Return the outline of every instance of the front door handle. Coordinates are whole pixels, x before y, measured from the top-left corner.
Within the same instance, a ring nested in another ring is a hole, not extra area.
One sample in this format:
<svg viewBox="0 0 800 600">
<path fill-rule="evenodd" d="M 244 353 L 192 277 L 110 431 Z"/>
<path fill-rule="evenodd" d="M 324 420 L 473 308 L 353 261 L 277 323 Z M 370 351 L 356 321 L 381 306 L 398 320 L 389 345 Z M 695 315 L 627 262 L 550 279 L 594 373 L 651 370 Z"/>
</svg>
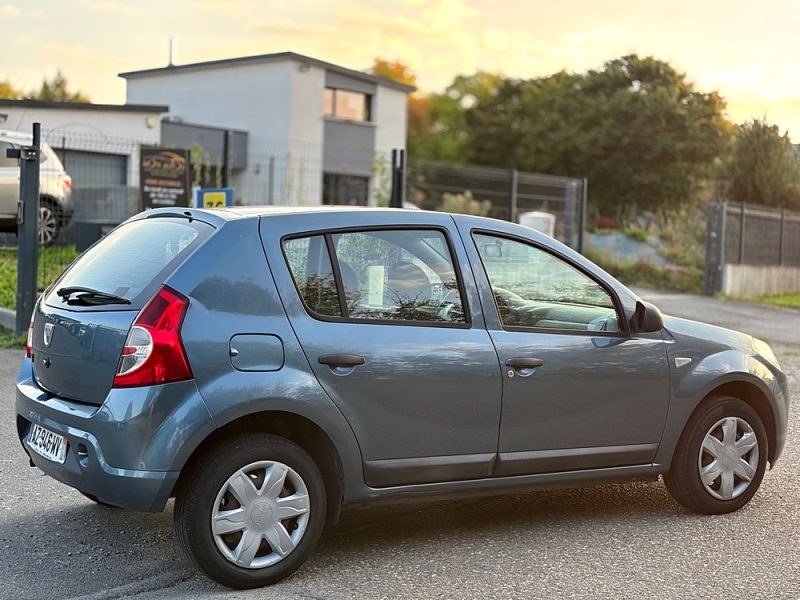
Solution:
<svg viewBox="0 0 800 600">
<path fill-rule="evenodd" d="M 510 358 L 506 360 L 506 366 L 517 369 L 533 369 L 541 366 L 545 363 L 542 359 L 536 358 L 518 357 L 520 358 Z"/>
<path fill-rule="evenodd" d="M 365 360 L 363 356 L 352 354 L 330 354 L 326 355 L 320 356 L 318 360 L 320 364 L 327 365 L 331 367 L 352 367 L 364 364 Z"/>
</svg>

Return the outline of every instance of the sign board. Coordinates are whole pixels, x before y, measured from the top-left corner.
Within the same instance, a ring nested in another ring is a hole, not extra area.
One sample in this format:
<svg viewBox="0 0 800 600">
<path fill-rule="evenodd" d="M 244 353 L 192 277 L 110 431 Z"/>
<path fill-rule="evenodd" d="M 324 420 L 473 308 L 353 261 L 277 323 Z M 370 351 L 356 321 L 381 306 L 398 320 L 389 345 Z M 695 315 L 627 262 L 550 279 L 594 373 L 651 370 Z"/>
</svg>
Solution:
<svg viewBox="0 0 800 600">
<path fill-rule="evenodd" d="M 233 188 L 201 188 L 196 190 L 195 195 L 195 206 L 199 208 L 220 208 L 233 205 Z"/>
<path fill-rule="evenodd" d="M 189 206 L 190 194 L 190 167 L 188 150 L 140 146 L 140 175 L 141 205 L 143 209 L 178 206 L 183 207 Z"/>
</svg>

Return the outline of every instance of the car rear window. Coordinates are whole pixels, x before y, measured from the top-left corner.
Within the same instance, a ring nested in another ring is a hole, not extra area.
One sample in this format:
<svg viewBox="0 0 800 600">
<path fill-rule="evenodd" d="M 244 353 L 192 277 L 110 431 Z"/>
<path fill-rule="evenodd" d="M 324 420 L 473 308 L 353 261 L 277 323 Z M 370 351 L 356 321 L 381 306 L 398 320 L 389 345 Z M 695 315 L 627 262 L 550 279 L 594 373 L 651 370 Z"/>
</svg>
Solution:
<svg viewBox="0 0 800 600">
<path fill-rule="evenodd" d="M 56 293 L 62 287 L 81 286 L 120 296 L 136 304 L 137 297 L 152 284 L 160 284 L 185 256 L 213 231 L 213 227 L 200 221 L 174 218 L 142 219 L 119 227 L 79 257 L 53 288 L 47 299 L 49 305 L 60 307 L 63 303 Z"/>
</svg>

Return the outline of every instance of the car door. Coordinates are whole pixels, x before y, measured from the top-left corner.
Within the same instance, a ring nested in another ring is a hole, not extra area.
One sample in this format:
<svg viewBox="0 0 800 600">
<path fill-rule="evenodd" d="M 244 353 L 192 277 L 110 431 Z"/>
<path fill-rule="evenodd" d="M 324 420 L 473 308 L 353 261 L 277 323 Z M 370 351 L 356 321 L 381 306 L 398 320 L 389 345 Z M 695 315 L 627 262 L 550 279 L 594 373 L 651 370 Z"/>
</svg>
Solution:
<svg viewBox="0 0 800 600">
<path fill-rule="evenodd" d="M 363 456 L 365 481 L 375 487 L 489 477 L 495 459 L 500 418 L 501 374 L 493 344 L 485 328 L 474 281 L 452 219 L 446 215 L 371 212 L 324 214 L 326 228 L 309 232 L 309 218 L 262 219 L 262 236 L 286 311 L 316 377 L 352 426 Z"/>
<path fill-rule="evenodd" d="M 496 475 L 513 475 L 648 464 L 653 460 L 665 423 L 669 400 L 669 375 L 665 346 L 660 332 L 630 336 L 614 290 L 553 248 L 520 235 L 494 231 L 477 230 L 463 221 L 462 230 L 476 274 L 486 312 L 487 325 L 505 373 L 503 380 L 503 406 Z"/>
<path fill-rule="evenodd" d="M 6 158 L 6 150 L 13 146 L 8 142 L 0 141 L 0 218 L 8 219 L 16 217 L 17 211 L 17 205 L 19 197 L 19 184 L 20 170 L 17 159 Z"/>
</svg>

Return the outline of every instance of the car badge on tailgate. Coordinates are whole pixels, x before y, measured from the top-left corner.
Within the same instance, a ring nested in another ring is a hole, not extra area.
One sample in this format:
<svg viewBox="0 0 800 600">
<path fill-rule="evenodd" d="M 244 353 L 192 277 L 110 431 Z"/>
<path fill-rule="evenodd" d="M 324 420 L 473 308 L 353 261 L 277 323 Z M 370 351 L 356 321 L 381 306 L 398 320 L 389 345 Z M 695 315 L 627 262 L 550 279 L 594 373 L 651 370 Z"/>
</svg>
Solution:
<svg viewBox="0 0 800 600">
<path fill-rule="evenodd" d="M 47 348 L 51 345 L 54 327 L 53 323 L 46 323 L 44 327 L 43 334 L 43 338 L 44 344 Z"/>
</svg>

